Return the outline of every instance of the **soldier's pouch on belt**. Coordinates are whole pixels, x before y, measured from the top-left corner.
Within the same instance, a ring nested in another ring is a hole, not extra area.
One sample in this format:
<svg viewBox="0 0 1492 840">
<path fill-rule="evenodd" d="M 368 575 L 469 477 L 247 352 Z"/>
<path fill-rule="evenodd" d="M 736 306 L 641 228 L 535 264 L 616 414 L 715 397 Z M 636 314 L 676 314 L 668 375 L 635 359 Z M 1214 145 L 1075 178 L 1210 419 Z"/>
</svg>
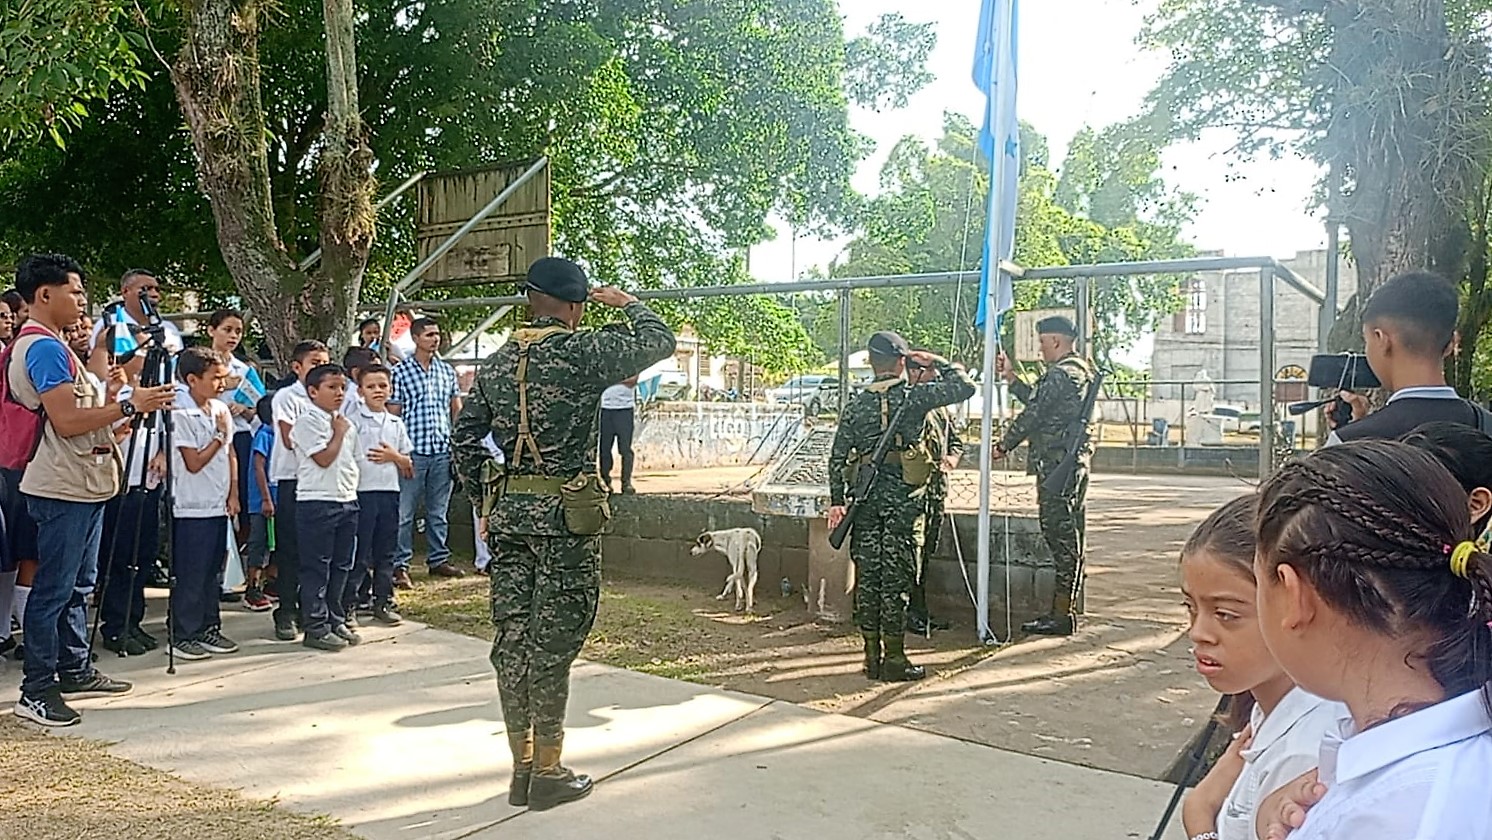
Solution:
<svg viewBox="0 0 1492 840">
<path fill-rule="evenodd" d="M 502 493 L 505 474 L 505 468 L 494 460 L 489 459 L 482 464 L 480 472 L 481 492 L 482 503 L 480 509 L 480 516 L 484 518 L 489 517 Z"/>
<path fill-rule="evenodd" d="M 937 462 L 924 442 L 919 442 L 901 452 L 902 479 L 908 485 L 914 487 L 921 487 L 926 485 L 931 478 Z"/>
<path fill-rule="evenodd" d="M 591 536 L 603 533 L 613 517 L 609 504 L 609 492 L 597 474 L 582 472 L 561 486 L 561 506 L 565 527 L 573 534 L 580 536 Z"/>
</svg>

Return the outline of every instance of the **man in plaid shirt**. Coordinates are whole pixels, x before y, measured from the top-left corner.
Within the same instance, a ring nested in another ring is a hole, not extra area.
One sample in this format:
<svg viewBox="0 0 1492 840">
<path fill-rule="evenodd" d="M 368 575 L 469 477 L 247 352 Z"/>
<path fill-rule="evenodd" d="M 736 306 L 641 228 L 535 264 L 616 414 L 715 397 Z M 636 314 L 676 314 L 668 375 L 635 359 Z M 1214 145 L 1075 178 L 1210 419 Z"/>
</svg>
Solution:
<svg viewBox="0 0 1492 840">
<path fill-rule="evenodd" d="M 423 501 L 426 517 L 427 566 L 432 576 L 461 577 L 465 574 L 449 562 L 448 531 L 448 508 L 453 485 L 451 466 L 451 431 L 453 418 L 461 412 L 462 403 L 456 370 L 437 356 L 441 341 L 440 327 L 432 318 L 420 318 L 411 323 L 410 334 L 415 344 L 415 353 L 393 368 L 393 396 L 389 403 L 391 410 L 396 403 L 413 445 L 414 478 L 401 478 L 398 548 L 395 558 L 395 584 L 407 590 L 411 585 L 407 570 L 413 555 L 413 533 L 417 509 Z"/>
</svg>

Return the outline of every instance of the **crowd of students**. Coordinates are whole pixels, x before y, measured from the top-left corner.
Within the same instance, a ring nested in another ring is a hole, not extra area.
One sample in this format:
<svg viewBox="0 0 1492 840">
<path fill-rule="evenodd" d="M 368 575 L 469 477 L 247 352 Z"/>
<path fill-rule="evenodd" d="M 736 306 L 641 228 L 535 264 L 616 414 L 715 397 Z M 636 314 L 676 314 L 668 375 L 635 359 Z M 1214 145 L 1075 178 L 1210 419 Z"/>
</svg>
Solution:
<svg viewBox="0 0 1492 840">
<path fill-rule="evenodd" d="M 1492 800 L 1485 792 L 1492 766 L 1492 483 L 1492 438 L 1482 431 L 1481 411 L 1446 388 L 1441 363 L 1454 349 L 1458 309 L 1454 288 L 1430 274 L 1396 277 L 1370 299 L 1363 313 L 1367 360 L 1391 394 L 1388 406 L 1337 431 L 1331 446 L 1288 463 L 1253 493 L 1225 504 L 1201 523 L 1182 550 L 1180 572 L 1197 669 L 1213 688 L 1231 697 L 1232 744 L 1186 799 L 1181 817 L 1192 840 L 1355 838 L 1365 840 L 1492 838 Z"/>
<path fill-rule="evenodd" d="M 238 652 L 238 644 L 223 634 L 220 610 L 228 564 L 241 554 L 246 609 L 273 612 L 275 638 L 329 652 L 360 643 L 359 620 L 396 625 L 395 583 L 411 584 L 397 564 L 414 528 L 414 505 L 400 505 L 420 457 L 399 408 L 422 416 L 425 439 L 438 441 L 460 403 L 456 372 L 430 353 L 398 363 L 421 368 L 396 374 L 368 345 L 350 348 L 338 365 L 320 341 L 302 341 L 293 350 L 290 375 L 274 391 L 240 354 L 246 325 L 242 313 L 221 309 L 207 320 L 202 344 L 190 346 L 153 311 L 159 288 L 150 273 L 132 270 L 121 281 L 122 300 L 95 323 L 87 315 L 81 268 L 67 256 L 38 254 L 23 261 L 0 310 L 6 394 L 5 441 L 36 431 L 32 452 L 0 473 L 0 652 L 23 660 L 24 679 L 15 714 L 45 725 L 68 725 L 80 719 L 66 698 L 128 692 L 131 684 L 98 673 L 89 658 L 88 604 L 95 605 L 101 647 L 123 655 L 142 655 L 167 644 L 176 660 L 195 661 Z M 167 536 L 171 543 L 168 640 L 145 632 L 146 593 Z M 411 333 L 439 335 L 434 322 L 416 320 Z M 406 381 L 402 404 L 394 399 L 400 378 Z"/>
</svg>

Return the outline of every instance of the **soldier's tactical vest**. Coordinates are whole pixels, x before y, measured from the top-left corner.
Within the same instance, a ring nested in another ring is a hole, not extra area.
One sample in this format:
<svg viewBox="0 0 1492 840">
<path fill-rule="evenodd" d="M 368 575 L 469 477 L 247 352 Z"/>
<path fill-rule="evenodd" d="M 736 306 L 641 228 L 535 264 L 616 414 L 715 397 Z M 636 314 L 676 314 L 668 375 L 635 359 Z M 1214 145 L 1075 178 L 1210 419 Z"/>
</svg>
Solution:
<svg viewBox="0 0 1492 840">
<path fill-rule="evenodd" d="M 906 442 L 898 429 L 887 453 L 886 462 L 900 464 L 903 483 L 915 488 L 924 487 L 931 478 L 937 461 L 932 454 L 924 436 L 910 443 Z M 866 387 L 867 391 L 878 396 L 880 411 L 880 432 L 885 435 L 890 419 L 889 390 L 904 381 L 897 379 L 884 379 L 872 383 Z M 846 478 L 849 484 L 854 485 L 859 466 L 868 462 L 872 453 L 864 453 L 859 458 L 850 460 L 846 466 Z"/>
<path fill-rule="evenodd" d="M 535 495 L 558 495 L 566 529 L 578 536 L 591 536 L 601 534 L 612 519 L 608 490 L 594 470 L 583 470 L 569 480 L 541 474 L 544 463 L 530 422 L 528 398 L 528 369 L 530 348 L 558 334 L 568 334 L 573 331 L 561 326 L 520 328 L 512 336 L 519 349 L 516 376 L 519 399 L 519 424 L 513 459 L 502 482 L 502 492 Z M 529 454 L 535 474 L 522 474 L 520 470 L 525 453 Z"/>
<path fill-rule="evenodd" d="M 1033 459 L 1043 462 L 1056 462 L 1064 458 L 1074 438 L 1084 432 L 1093 422 L 1091 417 L 1074 417 L 1061 427 L 1047 430 L 1042 433 L 1042 444 L 1038 447 L 1033 445 Z M 1085 357 L 1075 354 L 1071 354 L 1053 363 L 1068 374 L 1076 384 L 1080 398 L 1086 397 L 1087 389 L 1091 386 L 1095 373 L 1091 364 Z M 1080 457 L 1086 457 L 1096 442 L 1090 437 L 1089 443 Z"/>
</svg>

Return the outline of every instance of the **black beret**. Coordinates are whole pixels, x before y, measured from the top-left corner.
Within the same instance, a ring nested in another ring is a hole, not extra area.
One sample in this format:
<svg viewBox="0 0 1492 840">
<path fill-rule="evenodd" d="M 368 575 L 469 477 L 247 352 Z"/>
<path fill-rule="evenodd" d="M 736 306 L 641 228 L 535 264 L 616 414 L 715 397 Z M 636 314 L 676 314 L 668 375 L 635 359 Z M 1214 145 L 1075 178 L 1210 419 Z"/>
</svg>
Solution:
<svg viewBox="0 0 1492 840">
<path fill-rule="evenodd" d="M 909 346 L 903 337 L 893 331 L 880 331 L 872 335 L 868 341 L 867 348 L 873 354 L 886 357 L 907 355 L 909 351 Z"/>
<path fill-rule="evenodd" d="M 574 262 L 559 257 L 545 257 L 537 260 L 530 267 L 527 274 L 526 289 L 536 291 L 566 302 L 581 303 L 588 301 L 589 286 L 585 271 Z"/>
<path fill-rule="evenodd" d="M 1062 335 L 1073 338 L 1077 338 L 1077 331 L 1072 321 L 1062 316 L 1052 316 L 1039 320 L 1036 325 L 1038 334 L 1053 334 Z"/>
</svg>

